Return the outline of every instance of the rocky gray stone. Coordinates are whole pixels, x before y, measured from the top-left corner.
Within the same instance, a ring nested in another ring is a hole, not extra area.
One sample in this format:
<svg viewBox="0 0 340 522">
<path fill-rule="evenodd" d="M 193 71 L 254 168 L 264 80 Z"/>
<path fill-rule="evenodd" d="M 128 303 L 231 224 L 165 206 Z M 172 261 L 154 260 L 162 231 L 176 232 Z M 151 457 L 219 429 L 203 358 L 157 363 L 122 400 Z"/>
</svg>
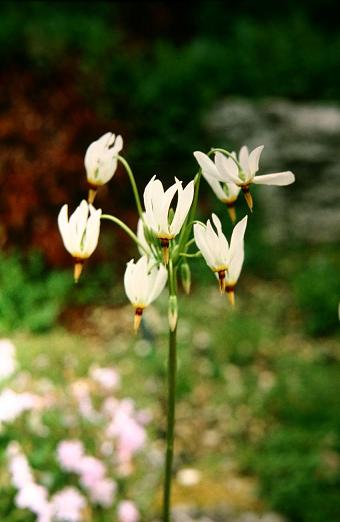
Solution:
<svg viewBox="0 0 340 522">
<path fill-rule="evenodd" d="M 212 136 L 212 143 L 237 150 L 245 143 L 251 148 L 261 144 L 265 146 L 260 162 L 262 174 L 292 169 L 296 176 L 296 183 L 288 187 L 256 187 L 256 207 L 259 203 L 265 210 L 268 226 L 268 236 L 272 242 L 293 239 L 316 243 L 337 241 L 340 237 L 340 206 L 338 202 L 340 198 L 340 106 L 336 105 L 316 103 L 302 104 L 277 99 L 254 102 L 244 99 L 229 99 L 220 102 L 211 112 L 206 119 L 206 126 Z"/>
</svg>

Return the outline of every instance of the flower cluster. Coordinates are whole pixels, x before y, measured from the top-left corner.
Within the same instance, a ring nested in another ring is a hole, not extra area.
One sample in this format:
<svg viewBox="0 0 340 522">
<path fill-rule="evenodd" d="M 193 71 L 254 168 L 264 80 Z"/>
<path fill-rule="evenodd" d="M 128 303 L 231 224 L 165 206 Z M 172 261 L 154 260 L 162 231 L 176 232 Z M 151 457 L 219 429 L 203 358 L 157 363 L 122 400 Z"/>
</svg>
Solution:
<svg viewBox="0 0 340 522">
<path fill-rule="evenodd" d="M 154 175 L 146 186 L 143 195 L 144 208 L 143 210 L 132 172 L 126 161 L 119 155 L 123 145 L 122 137 L 107 133 L 89 146 L 85 156 L 85 165 L 90 189 L 89 202 L 83 201 L 68 221 L 66 204 L 59 213 L 59 226 L 65 246 L 75 260 L 75 280 L 79 278 L 83 263 L 93 252 L 97 244 L 101 218 L 108 219 L 123 228 L 135 242 L 141 256 L 136 262 L 133 258 L 127 263 L 124 279 L 125 292 L 134 308 L 134 330 L 138 330 L 144 309 L 160 295 L 167 284 L 169 288 L 168 314 L 170 330 L 175 330 L 177 322 L 177 274 L 181 273 L 183 286 L 187 293 L 190 289 L 191 276 L 187 258 L 201 255 L 218 279 L 221 292 L 228 295 L 230 302 L 234 305 L 234 290 L 241 271 L 244 259 L 244 236 L 248 217 L 241 219 L 232 232 L 230 245 L 222 230 L 221 222 L 215 213 L 205 224 L 194 220 L 197 202 L 200 174 L 204 177 L 220 201 L 226 203 L 232 223 L 236 222 L 235 204 L 240 192 L 244 194 L 249 209 L 253 211 L 253 199 L 249 189 L 252 184 L 273 185 L 288 185 L 294 182 L 294 175 L 289 171 L 263 175 L 258 175 L 260 157 L 264 146 L 260 146 L 249 152 L 247 147 L 243 146 L 238 154 L 221 149 L 212 149 L 208 155 L 197 150 L 194 155 L 200 167 L 200 173 L 184 187 L 181 181 L 175 178 L 175 183 L 165 190 L 161 181 Z M 103 215 L 92 206 L 95 194 L 99 187 L 111 179 L 116 171 L 118 161 L 122 162 L 130 178 L 139 214 L 137 235 L 115 216 Z M 190 252 L 190 247 L 194 241 L 199 249 L 196 253 Z M 192 227 L 194 238 L 190 239 Z M 209 157 L 214 153 L 214 161 Z"/>
<path fill-rule="evenodd" d="M 16 509 L 29 509 L 36 517 L 37 522 L 80 522 L 88 518 L 91 512 L 94 519 L 98 510 L 107 510 L 108 516 L 119 522 L 138 522 L 140 518 L 138 507 L 126 495 L 129 479 L 134 469 L 134 457 L 145 448 L 147 441 L 145 426 L 149 419 L 145 411 L 136 409 L 134 402 L 128 398 L 119 398 L 120 376 L 115 368 L 91 366 L 86 377 L 77 379 L 65 387 L 62 394 L 52 382 L 31 380 L 29 374 L 21 372 L 17 362 L 14 344 L 7 340 L 0 340 L 0 367 L 7 365 L 6 377 L 16 368 L 17 374 L 4 387 L 0 394 L 0 429 L 7 440 L 18 426 L 14 423 L 20 422 L 20 429 L 25 426 L 20 442 L 13 440 L 8 444 L 6 452 L 10 482 L 17 492 L 14 499 Z M 46 444 L 55 448 L 53 461 L 48 451 L 48 462 L 41 462 L 41 448 Z M 34 463 L 39 455 L 40 469 L 33 468 L 30 464 L 31 455 Z M 61 476 L 65 487 L 55 490 L 55 484 L 60 482 Z M 86 448 L 90 439 L 91 452 Z M 30 447 L 30 454 L 26 456 L 25 450 Z M 53 424 L 57 418 L 58 430 Z M 9 353 L 13 364 L 9 364 Z M 37 439 L 41 443 L 36 447 Z"/>
</svg>

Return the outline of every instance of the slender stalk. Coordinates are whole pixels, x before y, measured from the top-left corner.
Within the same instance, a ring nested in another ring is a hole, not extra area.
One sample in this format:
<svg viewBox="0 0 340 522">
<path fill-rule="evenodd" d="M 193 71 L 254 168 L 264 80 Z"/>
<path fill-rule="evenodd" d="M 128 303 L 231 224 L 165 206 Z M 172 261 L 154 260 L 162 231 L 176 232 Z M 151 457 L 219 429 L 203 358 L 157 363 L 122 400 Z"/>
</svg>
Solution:
<svg viewBox="0 0 340 522">
<path fill-rule="evenodd" d="M 243 170 L 241 165 L 237 158 L 231 153 L 228 151 L 224 149 L 220 148 L 212 148 L 208 154 L 208 156 L 216 152 L 220 152 L 224 154 L 233 160 L 241 171 Z"/>
<path fill-rule="evenodd" d="M 125 231 L 130 238 L 147 254 L 147 252 L 144 247 L 140 242 L 138 238 L 134 232 L 122 221 L 118 218 L 114 216 L 107 214 L 103 214 L 102 213 L 101 218 L 102 219 L 108 220 L 116 224 Z"/>
<path fill-rule="evenodd" d="M 169 330 L 169 343 L 168 366 L 168 389 L 167 412 L 167 427 L 165 465 L 164 491 L 163 504 L 163 522 L 170 522 L 171 518 L 171 513 L 170 509 L 171 503 L 171 493 L 172 471 L 173 457 L 174 437 L 175 415 L 176 376 L 177 358 L 177 328 L 173 331 Z"/>
<path fill-rule="evenodd" d="M 132 170 L 129 164 L 122 156 L 118 155 L 118 161 L 120 161 L 124 167 L 129 177 L 133 192 L 139 216 L 143 219 L 143 211 L 140 199 L 138 190 Z"/>
<path fill-rule="evenodd" d="M 176 382 L 177 358 L 177 324 L 173 329 L 169 328 L 169 341 L 168 366 L 167 401 L 167 420 L 166 439 L 165 470 L 163 496 L 163 522 L 170 522 L 171 518 L 171 495 L 172 473 L 173 458 L 174 438 L 175 416 Z M 177 292 L 176 270 L 174 269 L 172 259 L 170 259 L 168 266 L 169 296 L 174 296 Z"/>
</svg>

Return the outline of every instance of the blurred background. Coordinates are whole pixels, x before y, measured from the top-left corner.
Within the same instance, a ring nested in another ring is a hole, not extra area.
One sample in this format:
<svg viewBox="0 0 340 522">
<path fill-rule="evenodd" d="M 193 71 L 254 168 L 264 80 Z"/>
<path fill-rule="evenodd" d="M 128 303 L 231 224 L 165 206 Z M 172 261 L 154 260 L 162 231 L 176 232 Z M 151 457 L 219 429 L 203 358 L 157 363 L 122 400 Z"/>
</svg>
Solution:
<svg viewBox="0 0 340 522">
<path fill-rule="evenodd" d="M 193 290 L 190 298 L 181 295 L 180 349 L 175 504 L 193 506 L 193 521 L 203 513 L 212 520 L 257 520 L 261 513 L 274 512 L 292 522 L 332 522 L 340 519 L 340 358 L 338 304 L 340 300 L 339 249 L 340 225 L 340 36 L 335 0 L 308 0 L 280 3 L 241 1 L 232 4 L 215 0 L 190 3 L 143 2 L 3 2 L 0 6 L 0 335 L 15 342 L 22 371 L 52 381 L 57 388 L 85 374 L 91 363 L 116 366 L 124 377 L 124 392 L 152 411 L 150 446 L 157 452 L 164 438 L 164 385 L 166 350 L 166 297 L 148 313 L 141 338 L 131 339 L 131 311 L 124 296 L 122 278 L 126 261 L 137 254 L 121 231 L 104 222 L 100 242 L 77 287 L 73 286 L 70 259 L 63 247 L 56 224 L 58 210 L 67 201 L 73 210 L 87 193 L 83 157 L 89 144 L 108 131 L 124 136 L 123 154 L 133 168 L 140 191 L 155 173 L 169 186 L 175 176 L 188 182 L 198 170 L 192 152 L 218 146 L 231 150 L 265 144 L 260 173 L 293 170 L 297 183 L 286 188 L 255 187 L 255 209 L 247 229 L 245 266 L 237 294 L 237 307 L 233 313 L 216 292 L 214 279 L 200 259 L 192 264 Z M 127 175 L 119 168 L 113 180 L 99 191 L 95 205 L 136 227 L 137 219 Z M 226 210 L 203 181 L 199 214 L 205 221 L 214 210 L 224 222 L 225 232 L 232 232 Z M 0 500 L 0 517 L 11 522 L 26 520 L 13 501 L 14 495 L 5 472 L 0 478 L 6 492 Z M 142 491 L 142 520 L 151 521 L 159 503 L 157 488 L 150 477 Z M 33 467 L 48 466 L 43 457 L 35 459 L 33 442 L 28 433 L 22 440 L 33 456 Z M 12 437 L 4 428 L 0 434 L 4 448 Z M 237 209 L 239 218 L 247 212 L 241 197 Z M 112 520 L 103 511 L 95 520 Z"/>
</svg>

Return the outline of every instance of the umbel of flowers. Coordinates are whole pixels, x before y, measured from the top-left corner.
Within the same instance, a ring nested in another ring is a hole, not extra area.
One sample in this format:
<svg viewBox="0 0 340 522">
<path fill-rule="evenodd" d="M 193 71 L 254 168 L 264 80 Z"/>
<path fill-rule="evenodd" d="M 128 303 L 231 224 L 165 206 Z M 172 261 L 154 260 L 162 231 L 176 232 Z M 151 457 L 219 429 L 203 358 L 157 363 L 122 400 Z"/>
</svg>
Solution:
<svg viewBox="0 0 340 522">
<path fill-rule="evenodd" d="M 244 145 L 238 154 L 222 149 L 213 149 L 207 154 L 199 151 L 193 152 L 200 168 L 195 177 L 184 186 L 182 181 L 175 178 L 174 183 L 165 189 L 161 181 L 154 175 L 144 189 L 143 198 L 143 208 L 133 173 L 127 161 L 120 154 L 123 147 L 122 137 L 107 133 L 90 145 L 85 156 L 85 166 L 89 188 L 88 203 L 84 200 L 68 220 L 67 204 L 61 209 L 58 222 L 65 247 L 74 259 L 75 267 L 74 278 L 78 281 L 84 261 L 90 257 L 98 242 L 101 219 L 106 219 L 121 227 L 135 243 L 141 256 L 138 260 L 132 259 L 127 262 L 124 278 L 125 292 L 134 309 L 134 331 L 138 331 L 144 311 L 168 286 L 168 310 L 169 332 L 167 433 L 164 483 L 163 522 L 170 521 L 170 502 L 175 413 L 176 359 L 176 333 L 178 317 L 178 300 L 177 296 L 178 278 L 181 277 L 184 290 L 189 293 L 191 279 L 189 261 L 194 258 L 202 257 L 217 279 L 219 289 L 222 295 L 227 295 L 231 305 L 235 303 L 235 288 L 241 273 L 244 257 L 244 240 L 248 219 L 246 215 L 235 225 L 229 242 L 223 231 L 219 217 L 215 213 L 205 223 L 195 220 L 201 177 L 205 178 L 219 200 L 226 204 L 232 223 L 236 222 L 235 204 L 239 194 L 243 193 L 249 209 L 253 211 L 253 199 L 250 191 L 252 184 L 284 186 L 294 182 L 294 174 L 289 171 L 260 175 L 259 159 L 264 146 L 259 146 L 250 152 Z M 124 166 L 130 180 L 139 217 L 136 233 L 116 216 L 105 214 L 93 207 L 95 196 L 100 187 L 113 178 L 119 161 Z"/>
</svg>

